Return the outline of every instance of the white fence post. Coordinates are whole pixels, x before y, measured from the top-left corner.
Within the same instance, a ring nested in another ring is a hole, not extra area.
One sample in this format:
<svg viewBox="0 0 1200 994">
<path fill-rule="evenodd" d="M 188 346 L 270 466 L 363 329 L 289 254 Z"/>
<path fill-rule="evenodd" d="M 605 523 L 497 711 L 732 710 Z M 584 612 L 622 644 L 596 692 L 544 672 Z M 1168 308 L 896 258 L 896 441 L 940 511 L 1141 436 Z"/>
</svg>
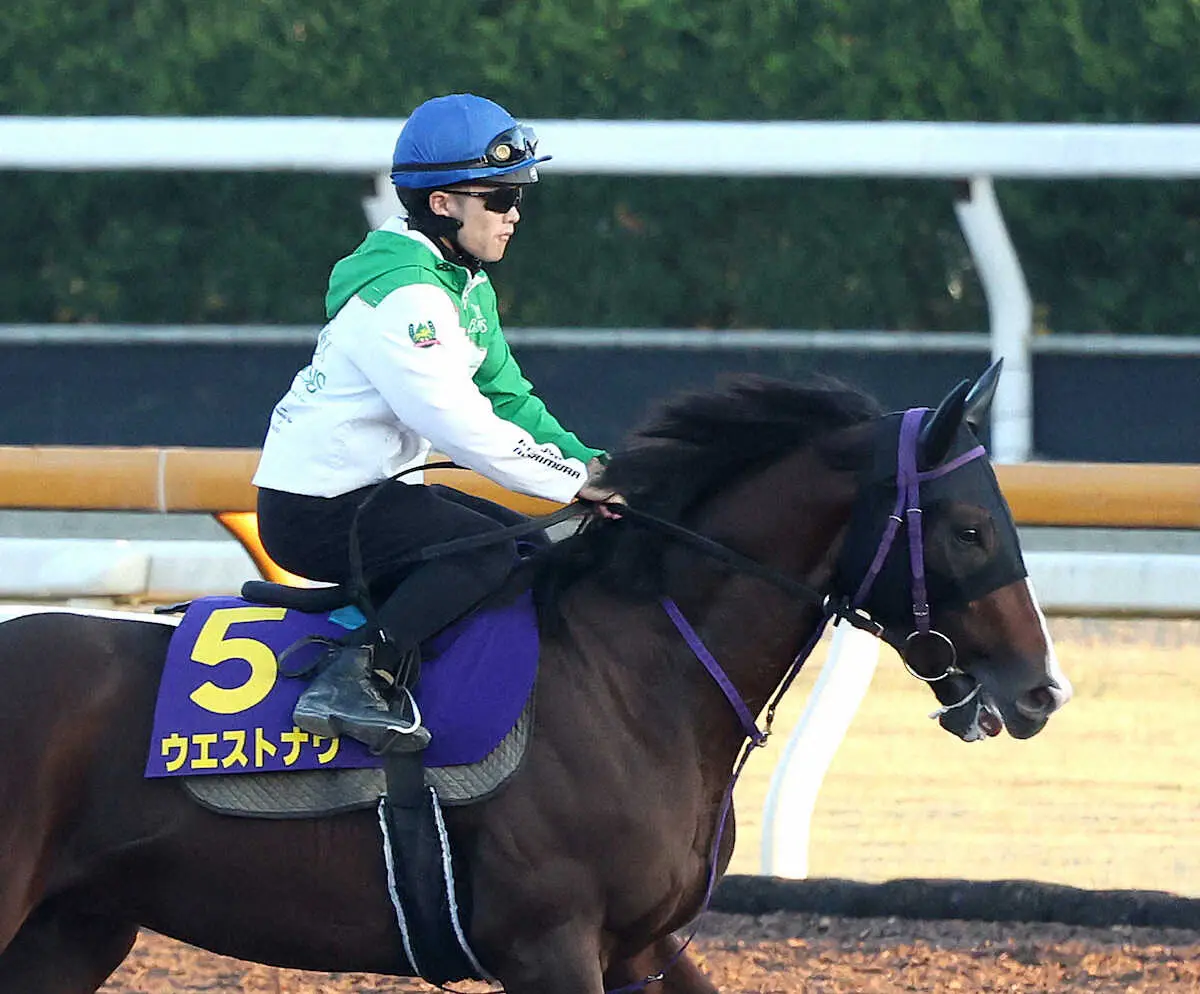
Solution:
<svg viewBox="0 0 1200 994">
<path fill-rule="evenodd" d="M 997 462 L 1014 463 L 1029 461 L 1032 451 L 1033 402 L 1031 349 L 1032 327 L 1032 302 L 1019 260 L 1005 226 L 990 176 L 976 176 L 970 180 L 968 197 L 955 200 L 955 211 L 978 272 L 987 299 L 991 329 L 993 360 L 1003 358 L 1005 363 L 992 408 L 991 457 Z"/>
<path fill-rule="evenodd" d="M 827 658 L 803 712 L 787 744 L 772 777 L 763 812 L 761 872 L 768 875 L 798 879 L 807 877 L 810 827 L 818 791 L 826 773 L 873 678 L 881 645 L 876 637 L 844 623 L 836 626 Z"/>
<path fill-rule="evenodd" d="M 373 231 L 402 209 L 388 171 L 374 175 L 374 191 L 372 195 L 363 198 L 362 203 L 369 226 Z"/>
</svg>

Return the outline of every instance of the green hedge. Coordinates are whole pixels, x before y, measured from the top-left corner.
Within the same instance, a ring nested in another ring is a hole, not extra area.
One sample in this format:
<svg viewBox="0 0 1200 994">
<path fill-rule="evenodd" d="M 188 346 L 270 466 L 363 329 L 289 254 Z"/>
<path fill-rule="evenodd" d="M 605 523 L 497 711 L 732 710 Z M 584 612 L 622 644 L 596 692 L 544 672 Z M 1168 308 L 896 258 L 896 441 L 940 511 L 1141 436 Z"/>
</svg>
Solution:
<svg viewBox="0 0 1200 994">
<path fill-rule="evenodd" d="M 113 0 L 74 5 L 55 0 L 11 0 L 0 9 L 0 114 L 336 115 L 401 117 L 425 97 L 458 89 L 485 93 L 526 118 L 844 119 L 1186 122 L 1194 117 L 1200 86 L 1192 61 L 1200 46 L 1196 0 L 914 0 L 904 5 L 824 0 L 444 0 L 431 4 L 377 0 L 220 0 L 184 5 L 168 0 Z M 549 172 L 529 204 L 510 258 L 494 270 L 510 325 L 977 329 L 987 322 L 983 300 L 954 218 L 951 184 L 837 180 L 723 180 L 566 177 Z M 0 322 L 319 322 L 326 270 L 362 235 L 361 180 L 322 176 L 175 174 L 5 174 L 0 191 Z M 1115 182 L 1002 183 L 998 192 L 1046 328 L 1187 334 L 1194 329 L 1200 203 L 1196 183 Z"/>
</svg>

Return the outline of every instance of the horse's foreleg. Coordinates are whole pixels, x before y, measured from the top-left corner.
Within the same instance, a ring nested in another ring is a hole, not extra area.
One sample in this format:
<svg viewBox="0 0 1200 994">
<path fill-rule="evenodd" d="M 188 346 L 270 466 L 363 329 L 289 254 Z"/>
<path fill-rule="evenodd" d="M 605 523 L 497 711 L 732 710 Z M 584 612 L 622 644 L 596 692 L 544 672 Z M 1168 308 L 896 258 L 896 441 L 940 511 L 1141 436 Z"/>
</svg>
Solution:
<svg viewBox="0 0 1200 994">
<path fill-rule="evenodd" d="M 0 994 L 94 994 L 128 954 L 137 937 L 136 926 L 78 914 L 65 907 L 61 901 L 53 901 L 39 907 L 27 918 L 8 947 L 0 955 Z"/>
<path fill-rule="evenodd" d="M 485 957 L 485 963 L 508 994 L 603 994 L 598 935 L 594 929 L 586 929 L 575 923 L 564 923 L 535 937 L 509 937 L 502 951 L 488 943 L 492 950 L 501 954 Z"/>
<path fill-rule="evenodd" d="M 718 994 L 718 989 L 703 973 L 686 951 L 680 952 L 681 942 L 675 935 L 668 935 L 633 957 L 611 965 L 604 975 L 603 982 L 606 992 L 638 983 L 665 970 L 662 983 L 646 987 L 649 994 Z"/>
</svg>

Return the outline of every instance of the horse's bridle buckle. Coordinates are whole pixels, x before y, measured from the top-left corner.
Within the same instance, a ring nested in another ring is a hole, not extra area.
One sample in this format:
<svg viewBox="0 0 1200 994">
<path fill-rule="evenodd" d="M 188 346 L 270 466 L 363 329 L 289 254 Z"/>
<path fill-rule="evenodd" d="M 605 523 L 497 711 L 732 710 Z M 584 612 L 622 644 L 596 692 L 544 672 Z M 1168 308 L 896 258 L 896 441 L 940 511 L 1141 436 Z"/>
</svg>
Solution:
<svg viewBox="0 0 1200 994">
<path fill-rule="evenodd" d="M 877 638 L 881 637 L 884 631 L 884 625 L 878 622 L 863 608 L 851 606 L 848 597 L 844 597 L 837 601 L 832 601 L 828 597 L 825 607 L 828 614 L 833 614 L 835 627 L 844 620 L 854 628 L 868 633 Z"/>
</svg>

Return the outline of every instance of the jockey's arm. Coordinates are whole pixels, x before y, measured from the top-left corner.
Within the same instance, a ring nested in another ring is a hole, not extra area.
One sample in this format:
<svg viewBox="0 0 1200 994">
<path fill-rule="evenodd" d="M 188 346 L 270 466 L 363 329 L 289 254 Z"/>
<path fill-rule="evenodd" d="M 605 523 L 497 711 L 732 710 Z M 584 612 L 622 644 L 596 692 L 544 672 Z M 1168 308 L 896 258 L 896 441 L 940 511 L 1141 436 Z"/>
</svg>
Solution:
<svg viewBox="0 0 1200 994">
<path fill-rule="evenodd" d="M 553 443 L 540 444 L 528 430 L 499 416 L 473 380 L 467 352 L 471 348 L 450 297 L 435 287 L 417 284 L 391 293 L 374 310 L 374 327 L 343 342 L 351 361 L 368 377 L 404 426 L 418 433 L 454 461 L 516 491 L 563 502 L 572 500 L 588 479 L 587 459 L 566 455 Z M 437 329 L 438 341 L 433 345 L 413 341 L 406 329 L 423 324 Z"/>
</svg>

